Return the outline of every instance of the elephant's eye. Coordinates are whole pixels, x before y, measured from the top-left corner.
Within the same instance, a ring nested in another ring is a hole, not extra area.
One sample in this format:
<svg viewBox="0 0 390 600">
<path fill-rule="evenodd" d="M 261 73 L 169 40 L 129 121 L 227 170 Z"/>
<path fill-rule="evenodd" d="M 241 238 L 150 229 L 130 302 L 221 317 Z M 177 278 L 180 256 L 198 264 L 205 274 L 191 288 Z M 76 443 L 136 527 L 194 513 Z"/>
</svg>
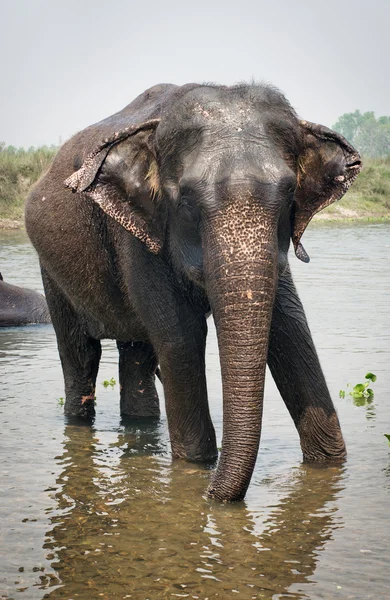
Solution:
<svg viewBox="0 0 390 600">
<path fill-rule="evenodd" d="M 287 200 L 287 205 L 289 209 L 290 209 L 294 202 L 295 193 L 296 189 L 296 186 L 293 186 L 288 189 Z"/>
<path fill-rule="evenodd" d="M 182 179 L 179 185 L 180 191 L 180 195 L 188 199 L 194 200 L 205 192 L 207 184 L 206 180 L 199 178 L 191 178 L 187 177 Z"/>
<path fill-rule="evenodd" d="M 278 186 L 280 191 L 284 196 L 289 198 L 289 199 L 293 197 L 295 193 L 297 184 L 296 177 L 292 175 L 288 175 L 288 176 L 283 177 L 279 182 Z"/>
<path fill-rule="evenodd" d="M 190 219 L 191 215 L 195 212 L 195 206 L 191 199 L 185 196 L 180 196 L 179 202 L 178 205 L 178 209 L 183 216 L 188 216 Z"/>
<path fill-rule="evenodd" d="M 198 222 L 200 216 L 200 212 L 193 198 L 188 195 L 180 195 L 177 211 L 181 218 L 188 222 L 194 223 Z"/>
<path fill-rule="evenodd" d="M 183 185 L 181 186 L 180 187 L 180 202 L 188 203 L 189 202 L 194 198 L 194 192 L 193 188 L 187 185 Z"/>
</svg>

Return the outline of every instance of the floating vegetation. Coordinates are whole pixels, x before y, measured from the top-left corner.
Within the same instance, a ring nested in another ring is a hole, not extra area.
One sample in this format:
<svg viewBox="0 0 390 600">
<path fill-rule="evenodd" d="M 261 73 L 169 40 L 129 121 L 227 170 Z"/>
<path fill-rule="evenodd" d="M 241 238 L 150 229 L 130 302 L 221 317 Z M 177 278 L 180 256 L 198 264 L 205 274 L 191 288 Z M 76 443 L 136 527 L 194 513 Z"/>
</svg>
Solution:
<svg viewBox="0 0 390 600">
<path fill-rule="evenodd" d="M 347 388 L 353 388 L 348 391 L 348 395 L 352 397 L 356 406 L 364 406 L 372 402 L 374 395 L 374 391 L 369 386 L 376 381 L 377 378 L 375 374 L 369 371 L 365 376 L 366 381 L 362 383 L 358 383 L 352 387 L 350 383 L 347 384 Z M 346 394 L 346 390 L 339 390 L 339 398 L 345 398 Z"/>
<path fill-rule="evenodd" d="M 112 376 L 110 380 L 104 380 L 102 383 L 102 385 L 106 388 L 110 386 L 112 388 L 114 388 L 116 384 L 116 381 Z"/>
</svg>

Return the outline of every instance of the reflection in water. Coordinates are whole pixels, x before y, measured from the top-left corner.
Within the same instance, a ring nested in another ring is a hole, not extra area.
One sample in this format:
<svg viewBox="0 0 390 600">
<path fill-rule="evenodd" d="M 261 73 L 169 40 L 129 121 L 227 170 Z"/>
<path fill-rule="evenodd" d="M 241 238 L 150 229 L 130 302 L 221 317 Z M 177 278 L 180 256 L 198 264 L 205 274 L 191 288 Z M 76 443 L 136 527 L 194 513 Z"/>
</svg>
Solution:
<svg viewBox="0 0 390 600">
<path fill-rule="evenodd" d="M 340 466 L 325 468 L 302 465 L 298 470 L 290 487 L 291 491 L 288 496 L 281 500 L 280 505 L 274 509 L 265 523 L 265 529 L 260 538 L 265 547 L 270 548 L 264 555 L 265 561 L 278 562 L 278 576 L 280 580 L 276 581 L 269 577 L 269 583 L 275 587 L 268 588 L 276 590 L 281 594 L 293 584 L 305 583 L 315 571 L 319 554 L 328 540 L 332 539 L 332 531 L 343 526 L 342 518 L 336 516 L 337 507 L 334 503 L 338 493 L 345 487 L 342 480 L 343 470 Z M 290 594 L 289 597 L 300 598 L 305 596 Z"/>
<path fill-rule="evenodd" d="M 274 385 L 268 377 L 261 450 L 245 504 L 222 507 L 203 499 L 210 473 L 185 463 L 171 463 L 166 420 L 150 427 L 120 423 L 118 390 L 104 389 L 100 382 L 117 375 L 117 351 L 115 343 L 105 341 L 100 371 L 95 429 L 66 427 L 58 398 L 63 395 L 63 380 L 52 326 L 31 326 L 0 330 L 0 530 L 0 598 L 96 600 L 132 597 L 137 600 L 168 598 L 290 598 L 380 600 L 389 598 L 389 506 L 390 478 L 389 449 L 383 433 L 389 433 L 390 405 L 388 401 L 390 344 L 389 319 L 389 281 L 388 256 L 390 224 L 309 229 L 304 236 L 313 261 L 307 266 L 292 257 L 291 264 L 331 391 L 337 406 L 349 453 L 345 470 L 317 470 L 301 465 L 298 436 Z M 38 260 L 24 233 L 0 234 L 1 269 L 11 283 L 42 291 Z M 208 383 L 211 411 L 219 439 L 222 431 L 221 392 L 216 334 L 210 323 L 207 354 Z M 360 381 L 369 368 L 377 374 L 374 404 L 356 407 L 350 398 L 337 398 L 344 381 Z M 360 288 L 358 300 L 354 291 L 358 279 Z"/>
<path fill-rule="evenodd" d="M 367 420 L 374 420 L 376 417 L 376 407 L 373 401 L 372 397 L 365 398 L 367 397 L 363 397 L 361 398 L 353 398 L 353 404 L 358 407 L 365 407 L 366 410 L 365 415 Z"/>
<path fill-rule="evenodd" d="M 389 462 L 388 466 L 383 469 L 383 471 L 385 475 L 388 479 L 387 486 L 389 489 L 390 491 L 390 456 L 389 458 Z"/>
<path fill-rule="evenodd" d="M 56 483 L 61 487 L 56 494 L 58 508 L 44 546 L 61 586 L 47 592 L 45 597 L 53 599 L 86 598 L 123 598 L 150 599 L 170 597 L 272 598 L 273 594 L 285 594 L 292 584 L 304 582 L 314 573 L 318 554 L 337 525 L 334 514 L 336 506 L 328 506 L 341 488 L 341 470 L 337 468 L 320 470 L 302 466 L 288 486 L 287 494 L 262 523 L 242 505 L 219 505 L 202 498 L 210 472 L 179 461 L 172 463 L 165 457 L 158 426 L 134 426 L 126 428 L 106 445 L 99 432 L 87 427 L 68 426 L 65 430 L 64 453 L 57 459 L 63 470 Z M 303 598 L 302 594 L 289 594 L 282 597 Z"/>
</svg>

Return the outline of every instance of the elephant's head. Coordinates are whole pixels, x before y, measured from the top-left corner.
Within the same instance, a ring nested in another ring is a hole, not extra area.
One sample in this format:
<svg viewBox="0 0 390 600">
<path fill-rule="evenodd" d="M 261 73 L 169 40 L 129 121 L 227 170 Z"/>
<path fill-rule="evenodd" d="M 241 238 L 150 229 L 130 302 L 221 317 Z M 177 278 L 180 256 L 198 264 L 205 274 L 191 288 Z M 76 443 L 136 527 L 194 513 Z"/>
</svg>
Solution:
<svg viewBox="0 0 390 600">
<path fill-rule="evenodd" d="M 238 500 L 244 497 L 256 459 L 260 437 L 264 380 L 270 324 L 278 272 L 284 268 L 291 238 L 297 255 L 306 262 L 308 258 L 299 240 L 314 214 L 343 195 L 362 168 L 359 154 L 338 134 L 324 127 L 299 120 L 290 105 L 278 91 L 268 86 L 242 86 L 234 87 L 199 86 L 189 90 L 163 110 L 159 119 L 133 125 L 106 138 L 88 157 L 81 168 L 67 180 L 67 185 L 77 191 L 87 193 L 106 212 L 142 241 L 152 253 L 169 251 L 175 267 L 206 289 L 214 315 L 219 342 L 224 402 L 223 444 L 219 465 L 209 491 L 210 495 L 222 500 Z"/>
</svg>

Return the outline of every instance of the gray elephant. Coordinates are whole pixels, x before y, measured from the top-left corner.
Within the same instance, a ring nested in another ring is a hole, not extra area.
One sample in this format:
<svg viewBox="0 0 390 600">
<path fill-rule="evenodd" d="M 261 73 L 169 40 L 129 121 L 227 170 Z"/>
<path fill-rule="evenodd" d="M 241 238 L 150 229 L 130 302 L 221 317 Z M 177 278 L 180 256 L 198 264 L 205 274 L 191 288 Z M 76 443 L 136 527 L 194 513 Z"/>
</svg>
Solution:
<svg viewBox="0 0 390 600">
<path fill-rule="evenodd" d="M 17 286 L 5 282 L 0 272 L 0 327 L 9 327 L 37 323 L 50 323 L 51 321 L 49 312 L 45 298 L 37 292 L 29 289 Z"/>
<path fill-rule="evenodd" d="M 94 415 L 95 385 L 103 338 L 114 338 L 118 344 L 122 414 L 134 417 L 159 415 L 158 399 L 154 383 L 156 368 L 160 365 L 173 456 L 198 461 L 215 459 L 217 452 L 214 429 L 209 414 L 205 373 L 206 317 L 212 310 L 218 337 L 223 388 L 223 436 L 221 456 L 208 493 L 221 501 L 241 500 L 245 495 L 259 449 L 266 361 L 299 432 L 304 459 L 323 461 L 344 459 L 345 447 L 338 420 L 323 376 L 301 304 L 290 275 L 287 254 L 291 238 L 298 258 L 309 260 L 299 240 L 313 215 L 343 195 L 362 168 L 359 154 L 343 137 L 325 127 L 300 120 L 281 92 L 268 85 L 221 86 L 190 84 L 181 87 L 163 84 L 150 88 L 118 113 L 78 133 L 59 150 L 51 167 L 29 196 L 26 208 L 26 227 L 39 256 L 45 291 L 57 338 L 65 382 L 65 414 L 87 418 Z"/>
</svg>

